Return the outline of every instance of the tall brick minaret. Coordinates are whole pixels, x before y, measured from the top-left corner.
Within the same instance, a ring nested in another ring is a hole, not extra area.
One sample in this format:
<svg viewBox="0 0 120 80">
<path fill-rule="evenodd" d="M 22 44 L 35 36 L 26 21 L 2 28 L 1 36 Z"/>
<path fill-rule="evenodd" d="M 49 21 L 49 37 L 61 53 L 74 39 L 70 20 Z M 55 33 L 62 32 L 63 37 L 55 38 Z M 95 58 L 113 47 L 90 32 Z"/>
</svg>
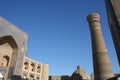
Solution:
<svg viewBox="0 0 120 80">
<path fill-rule="evenodd" d="M 95 13 L 88 15 L 87 19 L 88 21 L 91 33 L 92 45 L 92 53 L 93 59 L 94 73 L 94 80 L 107 80 L 113 77 L 113 74 L 111 65 L 107 50 L 105 44 L 104 39 L 102 35 L 100 24 L 100 18 L 99 14 Z"/>
</svg>

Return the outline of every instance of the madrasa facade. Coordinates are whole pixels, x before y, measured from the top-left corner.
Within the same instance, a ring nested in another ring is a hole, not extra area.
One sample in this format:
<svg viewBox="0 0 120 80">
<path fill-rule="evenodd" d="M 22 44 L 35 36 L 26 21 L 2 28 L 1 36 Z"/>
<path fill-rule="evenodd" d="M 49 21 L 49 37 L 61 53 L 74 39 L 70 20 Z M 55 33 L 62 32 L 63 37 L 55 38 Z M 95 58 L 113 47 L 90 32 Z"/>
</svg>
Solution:
<svg viewBox="0 0 120 80">
<path fill-rule="evenodd" d="M 23 80 L 21 79 L 30 80 L 48 80 L 48 64 L 45 64 L 31 59 L 27 57 L 26 56 L 27 52 L 26 54 L 26 47 L 28 35 L 23 31 L 14 25 L 9 22 L 5 19 L 1 17 L 0 18 L 0 73 L 4 76 L 4 80 Z"/>
</svg>

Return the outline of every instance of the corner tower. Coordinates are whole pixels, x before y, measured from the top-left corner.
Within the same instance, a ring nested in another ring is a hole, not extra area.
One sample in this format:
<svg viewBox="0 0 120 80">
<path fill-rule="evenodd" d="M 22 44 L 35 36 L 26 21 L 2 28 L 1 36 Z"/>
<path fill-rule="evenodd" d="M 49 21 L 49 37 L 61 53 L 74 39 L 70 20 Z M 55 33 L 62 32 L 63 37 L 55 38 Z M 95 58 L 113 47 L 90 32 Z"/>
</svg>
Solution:
<svg viewBox="0 0 120 80">
<path fill-rule="evenodd" d="M 107 80 L 113 77 L 113 74 L 111 65 L 108 54 L 105 44 L 104 39 L 102 35 L 100 24 L 100 18 L 99 14 L 95 13 L 88 15 L 87 18 L 89 25 L 90 30 L 91 32 L 92 46 L 92 53 L 93 59 L 94 73 L 94 80 Z"/>
</svg>

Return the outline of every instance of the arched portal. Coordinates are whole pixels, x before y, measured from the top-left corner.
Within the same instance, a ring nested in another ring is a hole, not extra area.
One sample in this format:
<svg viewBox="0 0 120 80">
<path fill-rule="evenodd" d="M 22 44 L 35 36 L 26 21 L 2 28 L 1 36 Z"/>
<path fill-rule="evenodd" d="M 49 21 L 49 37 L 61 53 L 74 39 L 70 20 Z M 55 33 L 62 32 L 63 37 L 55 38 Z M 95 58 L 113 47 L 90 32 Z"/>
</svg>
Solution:
<svg viewBox="0 0 120 80">
<path fill-rule="evenodd" d="M 6 69 L 5 74 L 6 76 L 4 76 L 6 80 L 7 76 L 8 77 L 8 78 L 12 76 L 10 75 L 13 75 L 15 67 L 17 55 L 18 55 L 18 47 L 15 40 L 14 40 L 12 36 L 2 36 L 4 37 L 0 37 L 0 58 L 4 60 L 3 62 L 5 62 L 0 64 L 4 64 L 2 65 L 7 66 L 7 71 Z"/>
</svg>

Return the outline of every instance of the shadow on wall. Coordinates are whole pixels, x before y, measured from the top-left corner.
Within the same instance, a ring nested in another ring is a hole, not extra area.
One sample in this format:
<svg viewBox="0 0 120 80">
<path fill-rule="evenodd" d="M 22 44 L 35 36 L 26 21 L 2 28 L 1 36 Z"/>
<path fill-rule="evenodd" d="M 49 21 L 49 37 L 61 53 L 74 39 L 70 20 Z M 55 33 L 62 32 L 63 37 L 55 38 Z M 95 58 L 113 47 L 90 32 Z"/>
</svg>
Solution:
<svg viewBox="0 0 120 80">
<path fill-rule="evenodd" d="M 49 80 L 72 80 L 70 76 L 59 76 L 57 77 L 49 76 Z"/>
<path fill-rule="evenodd" d="M 107 80 L 120 80 L 120 74 L 115 74 L 115 77 L 114 77 L 110 79 Z"/>
<path fill-rule="evenodd" d="M 51 76 L 49 76 L 49 80 L 83 80 L 83 79 L 80 74 L 75 73 L 71 76 L 58 76 L 61 78 L 56 78 L 55 76 L 55 78 Z"/>
<path fill-rule="evenodd" d="M 83 80 L 82 76 L 80 74 L 76 73 L 74 73 L 71 78 L 71 80 Z"/>
<path fill-rule="evenodd" d="M 63 76 L 62 75 L 61 80 L 72 80 L 70 76 Z"/>
</svg>

